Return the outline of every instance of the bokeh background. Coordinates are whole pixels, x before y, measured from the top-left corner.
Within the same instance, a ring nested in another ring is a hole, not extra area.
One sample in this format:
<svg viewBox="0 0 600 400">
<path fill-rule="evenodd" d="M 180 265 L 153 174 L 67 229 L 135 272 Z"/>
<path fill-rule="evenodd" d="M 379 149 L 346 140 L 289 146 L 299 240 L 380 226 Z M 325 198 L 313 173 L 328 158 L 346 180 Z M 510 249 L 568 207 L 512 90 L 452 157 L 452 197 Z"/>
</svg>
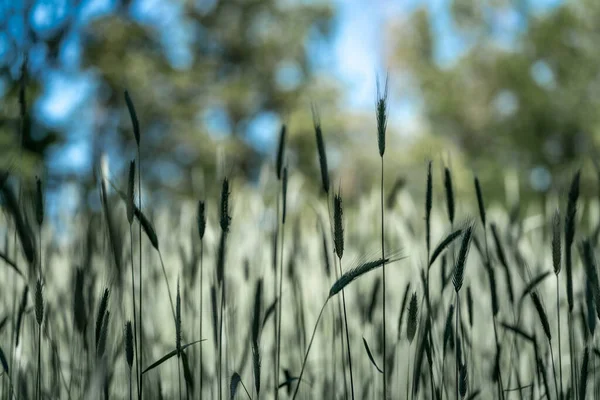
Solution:
<svg viewBox="0 0 600 400">
<path fill-rule="evenodd" d="M 3 164 L 18 164 L 17 174 L 45 176 L 51 210 L 98 203 L 93 177 L 101 154 L 108 154 L 112 173 L 124 175 L 127 162 L 136 152 L 123 92 L 130 91 L 141 121 L 145 187 L 156 201 L 214 191 L 216 171 L 225 167 L 225 173 L 252 182 L 259 181 L 263 167 L 272 164 L 281 123 L 287 123 L 289 134 L 288 162 L 293 173 L 319 176 L 310 105 L 319 110 L 336 185 L 341 182 L 348 201 L 377 183 L 375 104 L 377 76 L 382 83 L 389 75 L 389 185 L 401 177 L 418 192 L 423 190 L 425 160 L 432 159 L 454 166 L 458 188 L 476 172 L 491 198 L 506 196 L 506 176 L 516 177 L 523 200 L 557 188 L 563 192 L 574 169 L 594 159 L 599 126 L 600 80 L 599 30 L 600 4 L 594 1 L 526 0 L 376 0 L 372 1 L 312 0 L 24 0 L 5 0 L 0 5 L 0 159 Z M 18 87 L 23 75 L 26 79 L 28 118 L 20 154 Z M 308 179 L 308 187 L 318 188 L 318 179 Z M 584 185 L 583 196 L 595 195 Z M 588 173 L 583 183 L 596 177 Z"/>
</svg>

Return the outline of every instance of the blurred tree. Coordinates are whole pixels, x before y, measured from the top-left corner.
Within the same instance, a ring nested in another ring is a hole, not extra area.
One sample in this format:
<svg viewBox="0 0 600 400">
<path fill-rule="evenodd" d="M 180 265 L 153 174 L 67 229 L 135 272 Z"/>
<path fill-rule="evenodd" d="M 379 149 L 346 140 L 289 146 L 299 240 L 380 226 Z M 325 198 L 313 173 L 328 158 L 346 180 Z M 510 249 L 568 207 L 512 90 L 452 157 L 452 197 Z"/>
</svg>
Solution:
<svg viewBox="0 0 600 400">
<path fill-rule="evenodd" d="M 281 119 L 285 120 L 300 107 L 308 109 L 311 99 L 316 99 L 326 108 L 334 101 L 336 89 L 333 84 L 317 84 L 313 54 L 329 39 L 332 11 L 327 1 L 306 2 L 279 0 L 205 0 L 167 1 L 141 0 L 137 1 L 118 1 L 106 12 L 91 16 L 89 1 L 28 1 L 12 8 L 0 23 L 11 34 L 9 50 L 0 61 L 0 78 L 6 85 L 2 102 L 7 117 L 0 128 L 4 141 L 18 126 L 18 94 L 19 70 L 25 55 L 29 58 L 27 88 L 30 107 L 50 83 L 43 78 L 43 69 L 71 73 L 75 70 L 64 61 L 73 54 L 73 40 L 79 50 L 77 70 L 89 71 L 95 83 L 95 93 L 84 102 L 93 113 L 74 112 L 73 121 L 91 115 L 94 119 L 89 124 L 94 136 L 89 157 L 97 165 L 98 149 L 110 146 L 110 152 L 125 158 L 133 157 L 133 135 L 123 96 L 124 89 L 128 89 L 134 101 L 142 131 L 142 153 L 147 182 L 169 186 L 189 194 L 193 174 L 201 169 L 206 176 L 212 176 L 217 166 L 217 143 L 225 149 L 228 174 L 235 170 L 246 177 L 255 175 L 270 147 L 255 137 L 272 136 L 276 140 Z M 44 157 L 50 147 L 67 134 L 66 129 L 53 127 L 32 113 L 37 132 L 27 129 L 25 141 L 29 152 Z M 54 17 L 52 29 L 41 29 L 38 16 L 40 4 Z M 26 21 L 24 30 L 9 28 L 20 20 Z M 43 66 L 31 61 L 42 53 Z M 259 132 L 267 128 L 274 132 Z"/>
<path fill-rule="evenodd" d="M 565 2 L 549 10 L 532 14 L 527 1 L 498 1 L 454 0 L 448 8 L 435 11 L 448 13 L 455 36 L 453 45 L 459 47 L 458 58 L 448 61 L 439 55 L 450 42 L 440 34 L 434 35 L 434 18 L 427 8 L 418 8 L 406 22 L 395 26 L 393 64 L 411 76 L 409 86 L 422 101 L 422 108 L 427 118 L 429 131 L 453 140 L 465 152 L 474 169 L 501 188 L 499 166 L 514 166 L 519 172 L 527 174 L 523 180 L 529 181 L 528 188 L 543 192 L 551 188 L 551 177 L 568 166 L 581 165 L 583 155 L 588 155 L 599 133 L 600 83 L 600 54 L 594 45 L 600 41 L 600 34 L 596 22 L 600 16 L 600 3 L 592 1 Z"/>
</svg>

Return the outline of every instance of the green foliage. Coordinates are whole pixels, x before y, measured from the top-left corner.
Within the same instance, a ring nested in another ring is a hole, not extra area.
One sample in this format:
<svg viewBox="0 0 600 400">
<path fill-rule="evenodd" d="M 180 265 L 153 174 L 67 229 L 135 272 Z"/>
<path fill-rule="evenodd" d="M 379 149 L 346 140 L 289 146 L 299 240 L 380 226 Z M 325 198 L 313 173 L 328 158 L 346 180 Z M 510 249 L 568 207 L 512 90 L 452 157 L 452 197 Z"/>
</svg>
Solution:
<svg viewBox="0 0 600 400">
<path fill-rule="evenodd" d="M 525 7 L 500 2 L 484 6 L 472 0 L 452 1 L 451 16 L 456 35 L 463 45 L 454 62 L 442 62 L 439 57 L 440 38 L 433 35 L 432 19 L 436 18 L 427 8 L 419 8 L 405 25 L 399 27 L 394 36 L 398 38 L 394 47 L 395 65 L 410 74 L 410 90 L 422 99 L 423 110 L 427 119 L 427 130 L 446 139 L 450 138 L 465 154 L 484 182 L 493 182 L 490 188 L 493 198 L 498 196 L 498 183 L 494 165 L 508 165 L 528 174 L 535 167 L 542 167 L 556 177 L 567 167 L 578 165 L 582 156 L 593 156 L 600 124 L 597 111 L 600 105 L 600 98 L 596 95 L 600 81 L 597 74 L 600 58 L 593 44 L 598 42 L 600 35 L 593 22 L 600 16 L 600 6 L 592 1 L 566 2 L 546 12 L 533 14 Z M 510 13 L 518 22 L 511 28 L 498 26 L 497 18 Z M 551 190 L 538 179 L 539 190 Z M 533 188 L 527 183 L 526 192 Z"/>
</svg>

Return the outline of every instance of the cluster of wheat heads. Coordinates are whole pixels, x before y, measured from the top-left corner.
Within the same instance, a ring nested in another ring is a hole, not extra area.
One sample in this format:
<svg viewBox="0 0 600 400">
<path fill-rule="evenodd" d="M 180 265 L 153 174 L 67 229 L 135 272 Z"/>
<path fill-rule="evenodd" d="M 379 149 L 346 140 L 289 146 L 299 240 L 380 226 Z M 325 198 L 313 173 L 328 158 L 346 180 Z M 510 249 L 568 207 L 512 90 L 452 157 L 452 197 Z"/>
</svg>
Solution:
<svg viewBox="0 0 600 400">
<path fill-rule="evenodd" d="M 132 123 L 136 152 L 120 179 L 103 168 L 98 175 L 99 210 L 82 210 L 70 216 L 61 233 L 45 219 L 44 181 L 17 179 L 18 159 L 0 175 L 1 220 L 0 276 L 4 284 L 0 293 L 0 395 L 1 399 L 58 398 L 294 398 L 426 399 L 463 398 L 600 398 L 596 367 L 600 353 L 595 338 L 596 320 L 600 315 L 600 285 L 596 256 L 600 231 L 600 202 L 579 198 L 581 171 L 574 172 L 564 196 L 548 195 L 541 208 L 519 209 L 519 204 L 486 204 L 486 190 L 475 175 L 470 185 L 456 179 L 456 171 L 436 161 L 427 162 L 410 186 L 424 186 L 424 195 L 413 195 L 396 184 L 386 191 L 384 175 L 388 110 L 387 83 L 378 92 L 374 128 L 381 165 L 381 182 L 376 193 L 367 193 L 349 208 L 339 187 L 333 190 L 327 162 L 326 124 L 313 106 L 316 157 L 320 166 L 320 197 L 302 193 L 303 177 L 294 175 L 287 161 L 287 127 L 281 128 L 271 179 L 261 182 L 259 190 L 223 176 L 216 179 L 221 195 L 170 209 L 154 204 L 149 194 L 142 199 L 143 136 L 132 98 L 125 92 L 124 102 Z M 23 120 L 27 111 L 24 85 L 19 98 Z"/>
</svg>

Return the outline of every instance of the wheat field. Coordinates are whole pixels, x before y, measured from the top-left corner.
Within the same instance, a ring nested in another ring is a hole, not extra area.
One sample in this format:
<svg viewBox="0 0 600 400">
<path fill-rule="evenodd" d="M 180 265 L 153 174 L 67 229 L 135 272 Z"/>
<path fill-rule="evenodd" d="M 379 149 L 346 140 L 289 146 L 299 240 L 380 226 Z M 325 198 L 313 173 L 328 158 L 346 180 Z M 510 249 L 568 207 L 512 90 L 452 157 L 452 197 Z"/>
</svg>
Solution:
<svg viewBox="0 0 600 400">
<path fill-rule="evenodd" d="M 315 162 L 320 163 L 321 176 L 308 177 L 297 174 L 286 165 L 286 132 L 283 128 L 273 163 L 265 164 L 259 183 L 252 184 L 227 176 L 209 177 L 219 196 L 157 205 L 143 189 L 144 172 L 138 144 L 143 140 L 132 99 L 125 95 L 139 152 L 121 177 L 112 174 L 110 165 L 98 166 L 98 210 L 82 209 L 59 217 L 62 229 L 44 216 L 47 205 L 43 182 L 17 179 L 18 160 L 1 175 L 3 213 L 0 219 L 0 346 L 2 399 L 179 398 L 432 399 L 458 398 L 505 399 L 600 399 L 600 380 L 595 377 L 599 352 L 594 330 L 600 311 L 600 288 L 596 258 L 600 224 L 599 201 L 579 196 L 580 174 L 594 174 L 594 170 L 571 171 L 567 187 L 557 188 L 536 205 L 488 199 L 474 172 L 468 186 L 451 181 L 455 172 L 443 160 L 432 159 L 409 173 L 407 187 L 384 185 L 385 159 L 396 151 L 386 147 L 387 91 L 380 91 L 374 120 L 372 156 L 381 158 L 381 185 L 347 205 L 338 188 L 343 186 L 327 167 L 327 132 L 323 132 L 317 110 L 313 110 L 315 130 Z M 319 195 L 306 190 L 308 178 L 322 185 Z"/>
</svg>

